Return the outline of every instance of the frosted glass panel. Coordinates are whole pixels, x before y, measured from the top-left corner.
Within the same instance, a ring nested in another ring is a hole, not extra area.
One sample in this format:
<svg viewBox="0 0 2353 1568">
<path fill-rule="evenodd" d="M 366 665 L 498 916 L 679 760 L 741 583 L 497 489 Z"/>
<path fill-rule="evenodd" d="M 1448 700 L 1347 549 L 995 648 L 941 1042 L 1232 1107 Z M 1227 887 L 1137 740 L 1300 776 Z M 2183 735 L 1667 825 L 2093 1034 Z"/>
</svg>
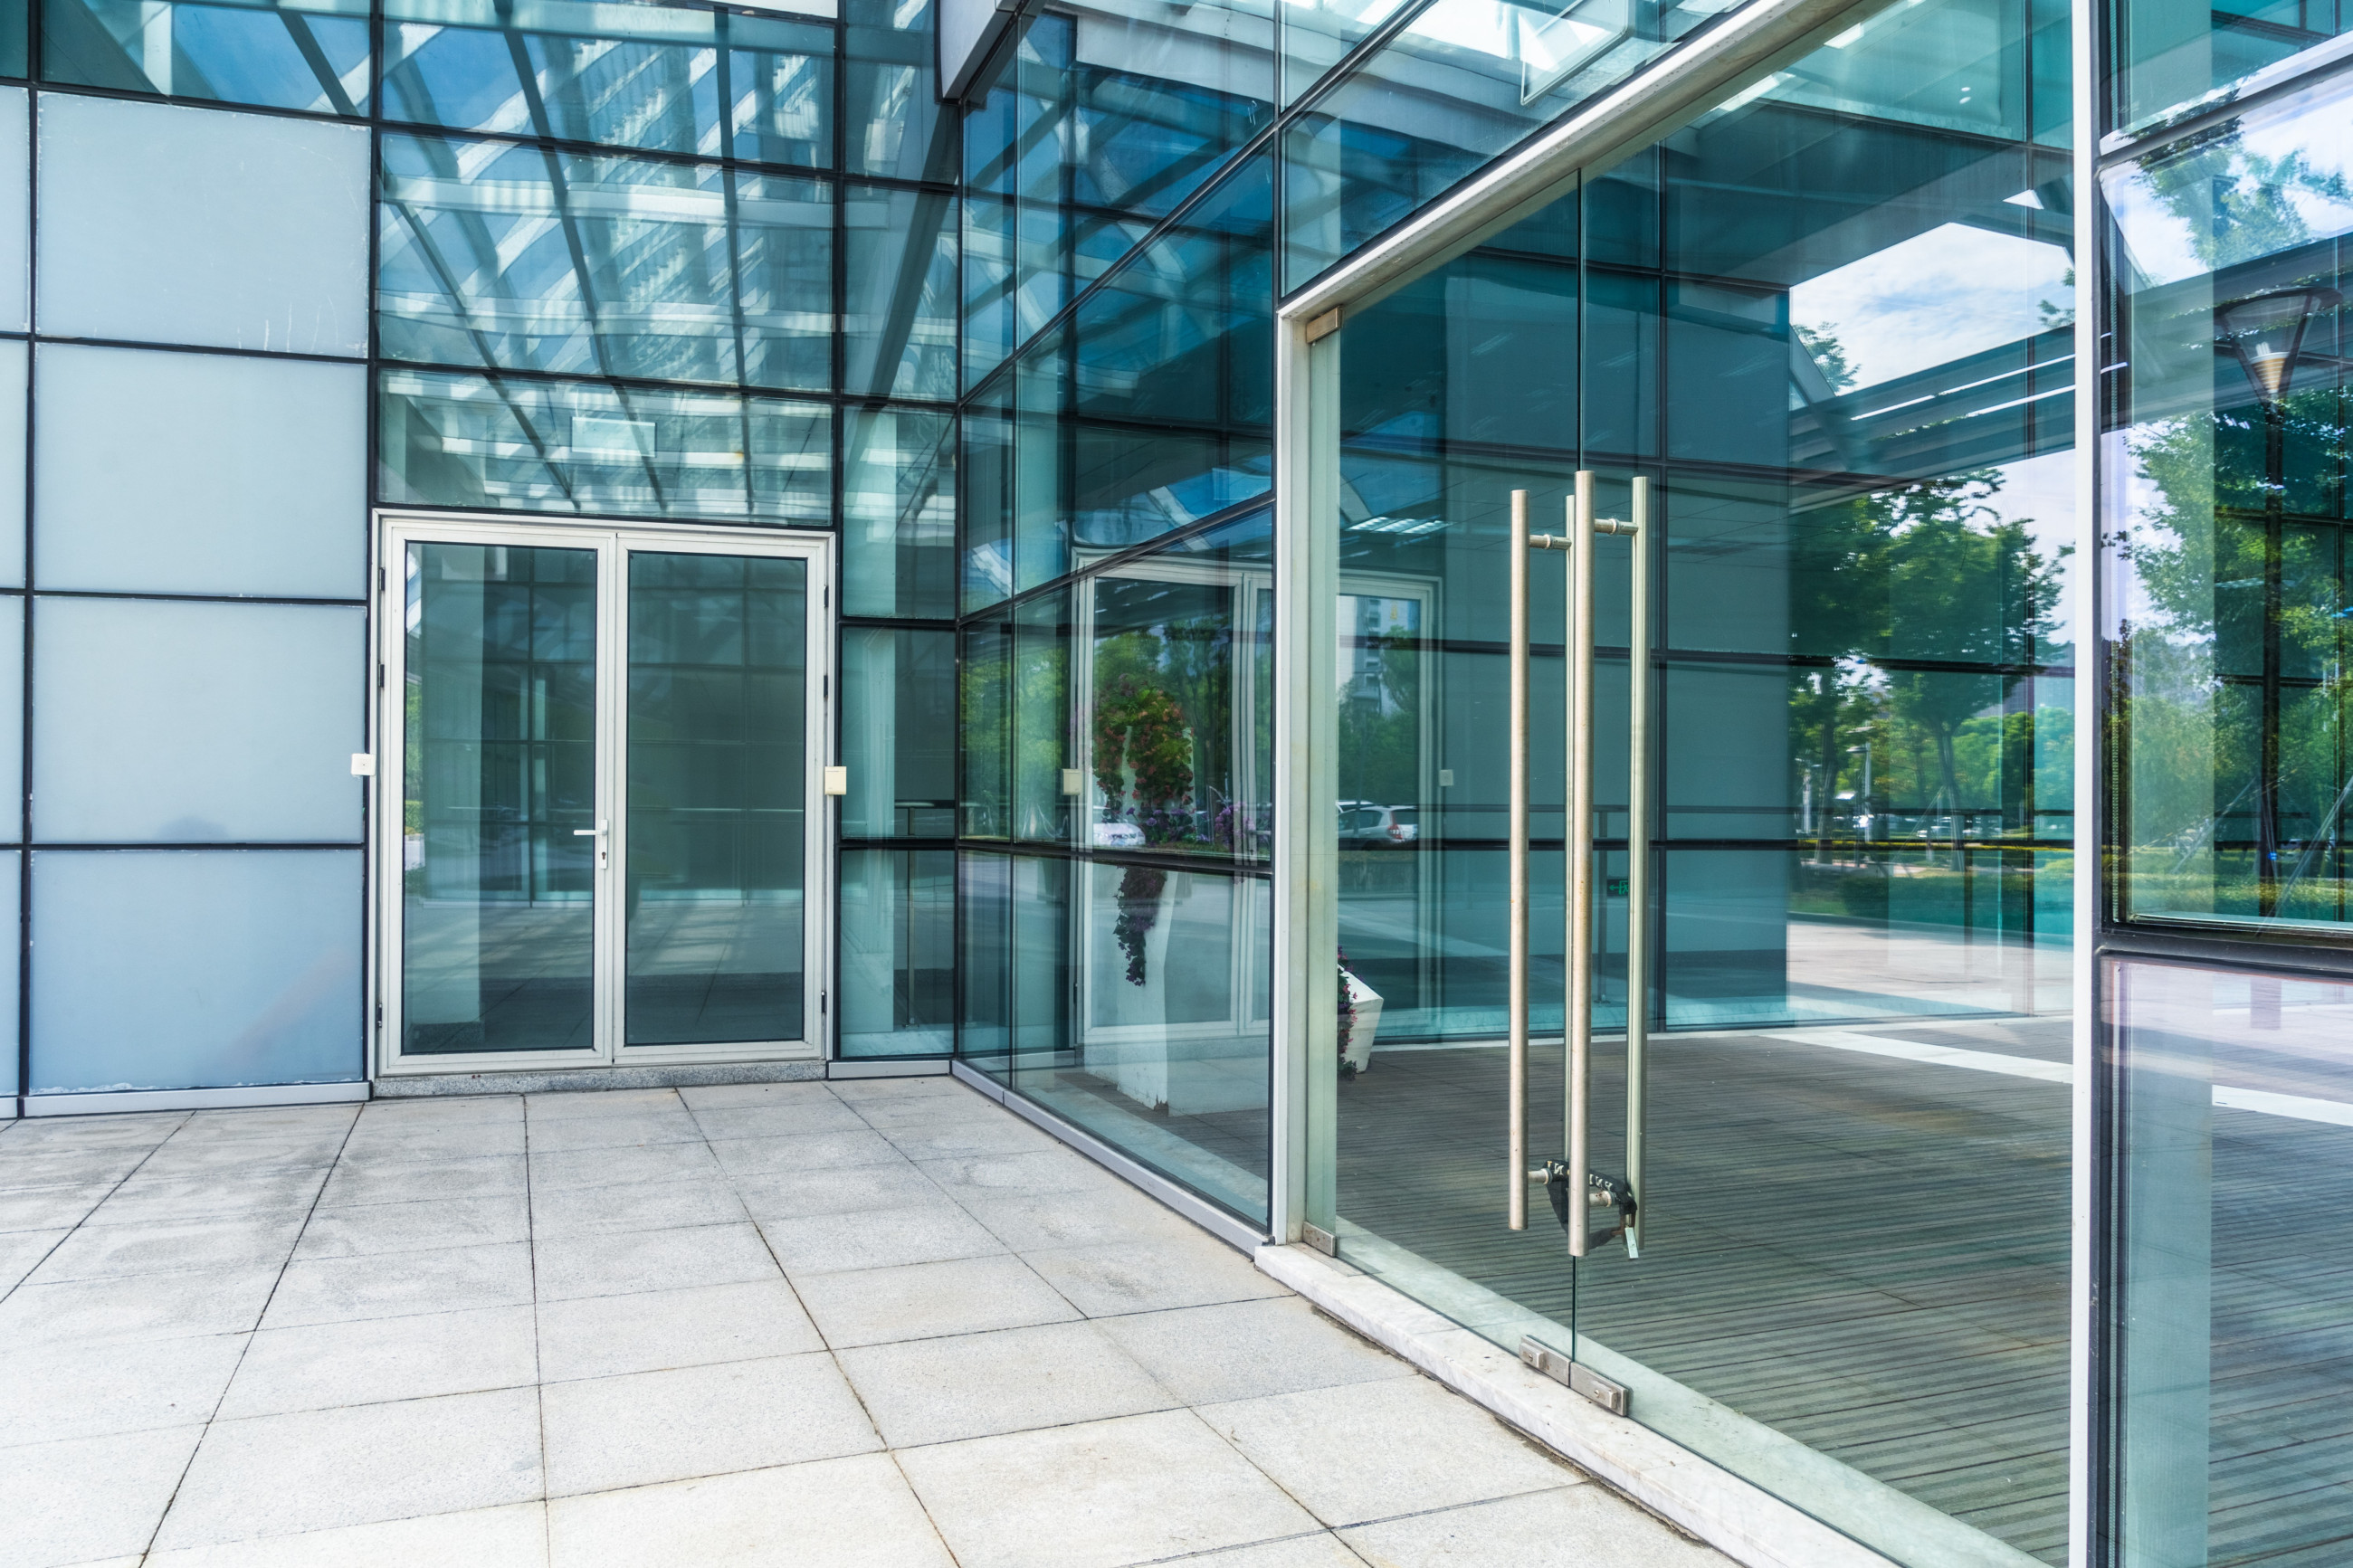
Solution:
<svg viewBox="0 0 2353 1568">
<path fill-rule="evenodd" d="M 361 835 L 361 785 L 350 773 L 350 756 L 364 747 L 364 616 L 357 607 L 45 598 L 35 610 L 39 650 L 35 680 L 37 833 L 49 843 L 354 842 Z"/>
<path fill-rule="evenodd" d="M 363 1073 L 361 854 L 353 851 L 49 851 L 35 855 L 32 1092 L 153 1089 L 357 1079 Z"/>
<path fill-rule="evenodd" d="M 26 601 L 19 595 L 0 596 L 0 843 L 22 842 L 23 833 L 22 778 L 24 616 Z M 10 945 L 5 926 L 0 926 L 0 946 Z M 0 996 L 0 1008 L 8 1005 L 5 996 Z"/>
<path fill-rule="evenodd" d="M 0 341 L 0 586 L 20 586 L 24 584 L 26 466 L 25 431 L 30 350 L 25 342 Z"/>
<path fill-rule="evenodd" d="M 40 354 L 42 416 L 37 428 L 39 580 L 43 587 L 353 598 L 364 595 L 366 384 L 363 368 L 310 362 L 46 345 Z M 0 469 L 0 506 L 9 493 Z"/>
<path fill-rule="evenodd" d="M 27 93 L 21 88 L 0 89 L 0 330 L 25 331 L 29 327 L 27 282 L 30 250 L 30 170 Z"/>
<path fill-rule="evenodd" d="M 366 352 L 370 139 L 365 127 L 164 105 L 51 94 L 39 100 L 41 331 L 58 335 L 358 356 Z"/>
<path fill-rule="evenodd" d="M 0 942 L 0 1097 L 17 1092 L 19 990 L 21 943 L 15 941 Z M 0 928 L 11 933 L 18 931 L 21 913 L 21 851 L 0 852 Z"/>
</svg>

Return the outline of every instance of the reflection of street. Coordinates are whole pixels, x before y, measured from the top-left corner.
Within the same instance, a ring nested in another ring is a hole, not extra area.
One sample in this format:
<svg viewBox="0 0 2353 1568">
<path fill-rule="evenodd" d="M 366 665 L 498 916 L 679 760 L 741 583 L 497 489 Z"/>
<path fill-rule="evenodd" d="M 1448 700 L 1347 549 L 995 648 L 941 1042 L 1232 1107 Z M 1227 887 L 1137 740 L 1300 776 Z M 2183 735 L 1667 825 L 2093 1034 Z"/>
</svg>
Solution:
<svg viewBox="0 0 2353 1568">
<path fill-rule="evenodd" d="M 629 1045 L 793 1041 L 803 1037 L 803 899 L 798 891 L 777 891 L 750 901 L 732 893 L 710 899 L 646 899 L 638 904 L 629 924 L 625 1038 Z"/>
<path fill-rule="evenodd" d="M 1682 945 L 1675 913 L 1670 912 L 1663 970 L 1670 1028 L 2044 1013 L 2068 1006 L 2069 983 L 2065 945 L 1943 924 L 1859 921 L 1742 910 L 1718 921 L 1717 948 Z M 1468 900 L 1433 918 L 1399 875 L 1383 883 L 1347 862 L 1377 858 L 1402 866 L 1412 857 L 1344 857 L 1341 942 L 1352 966 L 1386 997 L 1383 1037 L 1498 1037 L 1504 1030 L 1508 967 L 1503 919 L 1491 900 Z M 1556 886 L 1547 900 L 1540 888 L 1532 917 L 1532 984 L 1540 1022 L 1548 1005 L 1551 1029 L 1559 1029 L 1561 914 Z M 1600 1020 L 1622 1019 L 1623 905 L 1615 901 L 1606 908 Z"/>
<path fill-rule="evenodd" d="M 523 1050 L 586 1050 L 594 1048 L 592 994 L 593 910 L 587 899 L 521 902 L 443 901 L 412 896 L 406 901 L 403 935 L 403 981 L 406 1051 L 438 1053 Z"/>
<path fill-rule="evenodd" d="M 594 1047 L 591 984 L 594 915 L 588 900 L 451 904 L 411 899 L 405 912 L 405 1005 L 411 1051 L 588 1050 Z M 751 903 L 735 895 L 709 900 L 650 900 L 641 903 L 629 934 L 627 1037 L 629 1044 L 786 1042 L 803 1037 L 803 911 L 799 893 L 779 894 Z"/>
</svg>

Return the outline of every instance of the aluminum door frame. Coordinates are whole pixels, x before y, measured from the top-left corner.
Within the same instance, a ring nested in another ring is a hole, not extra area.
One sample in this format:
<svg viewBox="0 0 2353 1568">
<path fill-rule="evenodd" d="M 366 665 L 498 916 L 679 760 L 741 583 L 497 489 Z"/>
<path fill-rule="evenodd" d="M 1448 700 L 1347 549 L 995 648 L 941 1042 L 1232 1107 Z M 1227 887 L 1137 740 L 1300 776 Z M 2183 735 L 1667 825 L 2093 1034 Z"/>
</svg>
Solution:
<svg viewBox="0 0 2353 1568">
<path fill-rule="evenodd" d="M 373 775 L 366 782 L 375 838 L 370 856 L 375 877 L 370 938 L 372 1070 L 385 1078 L 455 1073 L 482 1074 L 827 1058 L 832 1054 L 836 798 L 823 792 L 825 768 L 837 760 L 833 692 L 835 550 L 832 534 L 804 531 L 750 531 L 385 510 L 377 512 L 374 593 L 376 691 L 371 706 Z M 406 548 L 411 542 L 588 550 L 597 554 L 596 819 L 609 824 L 609 870 L 595 896 L 592 1049 L 405 1056 L 400 1052 L 404 814 L 399 810 L 405 736 Z M 808 563 L 804 759 L 803 1032 L 799 1040 L 628 1047 L 622 1041 L 627 933 L 620 915 L 626 901 L 627 799 L 628 556 L 631 551 L 802 559 Z"/>
</svg>

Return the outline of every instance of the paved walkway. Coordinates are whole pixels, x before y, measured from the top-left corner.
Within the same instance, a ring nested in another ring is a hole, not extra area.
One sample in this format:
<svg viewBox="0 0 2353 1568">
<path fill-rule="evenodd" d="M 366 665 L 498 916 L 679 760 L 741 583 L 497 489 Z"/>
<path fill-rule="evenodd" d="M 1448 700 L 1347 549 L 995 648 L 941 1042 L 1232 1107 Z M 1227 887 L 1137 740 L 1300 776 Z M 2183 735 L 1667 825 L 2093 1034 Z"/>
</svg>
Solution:
<svg viewBox="0 0 2353 1568">
<path fill-rule="evenodd" d="M 1092 1568 L 1178 1559 L 1222 1567 L 1721 1568 L 1724 1558 L 1686 1542 L 1404 1364 L 1318 1316 L 1229 1247 L 952 1079 L 929 1079 L 455 1100 L 0 1122 L 0 1568 L 78 1564 L 332 1568 L 792 1564 L 792 1568 Z"/>
</svg>

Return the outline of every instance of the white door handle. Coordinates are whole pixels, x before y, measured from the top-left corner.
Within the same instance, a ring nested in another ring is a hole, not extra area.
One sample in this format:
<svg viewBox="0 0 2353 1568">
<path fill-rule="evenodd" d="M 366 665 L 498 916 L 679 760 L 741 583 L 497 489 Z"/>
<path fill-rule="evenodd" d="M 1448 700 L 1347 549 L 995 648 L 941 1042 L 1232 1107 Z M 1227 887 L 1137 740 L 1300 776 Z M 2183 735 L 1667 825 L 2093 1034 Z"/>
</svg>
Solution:
<svg viewBox="0 0 2353 1568">
<path fill-rule="evenodd" d="M 597 868 L 601 870 L 607 868 L 608 858 L 608 824 L 601 818 L 593 828 L 573 829 L 573 837 L 593 837 L 596 841 Z"/>
</svg>

